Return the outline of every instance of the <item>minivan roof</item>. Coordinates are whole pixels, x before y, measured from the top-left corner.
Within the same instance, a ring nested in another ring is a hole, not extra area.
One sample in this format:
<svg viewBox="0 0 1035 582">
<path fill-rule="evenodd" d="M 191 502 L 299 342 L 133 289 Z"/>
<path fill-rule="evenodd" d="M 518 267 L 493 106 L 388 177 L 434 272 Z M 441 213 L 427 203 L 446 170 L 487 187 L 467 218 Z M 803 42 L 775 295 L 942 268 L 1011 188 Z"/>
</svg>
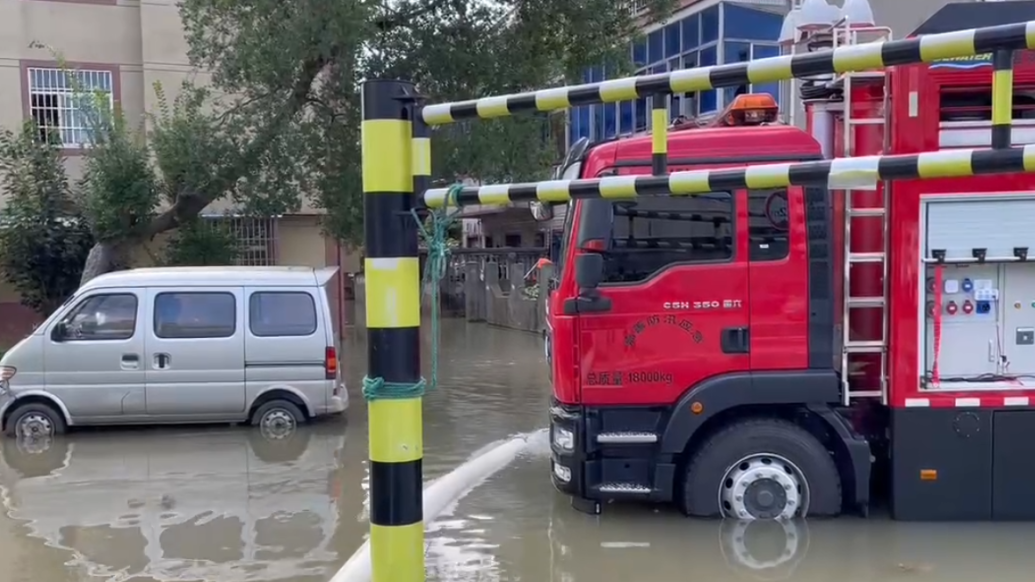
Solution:
<svg viewBox="0 0 1035 582">
<path fill-rule="evenodd" d="M 115 272 L 99 276 L 87 282 L 79 291 L 101 288 L 126 287 L 150 287 L 257 286 L 308 287 L 325 285 L 338 271 L 337 267 L 316 268 L 308 267 L 243 267 L 222 266 L 218 267 L 179 267 L 141 268 Z"/>
</svg>

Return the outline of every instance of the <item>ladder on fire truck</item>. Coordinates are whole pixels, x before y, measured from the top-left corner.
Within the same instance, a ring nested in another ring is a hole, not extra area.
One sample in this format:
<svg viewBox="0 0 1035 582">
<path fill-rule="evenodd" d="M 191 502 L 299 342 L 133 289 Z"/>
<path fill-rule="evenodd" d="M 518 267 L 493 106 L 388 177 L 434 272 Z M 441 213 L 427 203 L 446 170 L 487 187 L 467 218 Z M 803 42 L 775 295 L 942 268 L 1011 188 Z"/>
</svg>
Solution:
<svg viewBox="0 0 1035 582">
<path fill-rule="evenodd" d="M 857 400 L 878 398 L 886 405 L 888 399 L 889 273 L 889 211 L 890 205 L 889 184 L 886 180 L 881 186 L 882 205 L 870 207 L 855 206 L 853 190 L 844 191 L 843 262 L 841 364 L 843 405 L 848 405 Z M 890 152 L 890 135 L 888 124 L 890 109 L 890 90 L 886 70 L 842 74 L 841 79 L 843 97 L 841 123 L 844 157 L 855 156 L 858 142 L 856 132 L 861 126 L 881 127 L 883 155 Z M 845 20 L 833 27 L 833 46 L 891 40 L 891 29 L 886 27 L 866 26 L 854 26 Z M 854 117 L 853 112 L 852 89 L 862 84 L 880 87 L 884 96 L 879 117 Z M 854 267 L 863 264 L 879 264 L 882 290 L 880 296 L 861 297 L 851 295 Z M 881 251 L 857 252 L 852 249 L 852 224 L 861 219 L 881 222 Z M 861 339 L 854 337 L 850 324 L 852 315 L 861 309 L 880 310 L 880 336 Z M 859 376 L 857 366 L 864 363 L 873 364 L 872 360 L 879 360 L 879 386 L 858 386 L 853 378 Z M 878 152 L 863 152 L 864 156 Z"/>
</svg>

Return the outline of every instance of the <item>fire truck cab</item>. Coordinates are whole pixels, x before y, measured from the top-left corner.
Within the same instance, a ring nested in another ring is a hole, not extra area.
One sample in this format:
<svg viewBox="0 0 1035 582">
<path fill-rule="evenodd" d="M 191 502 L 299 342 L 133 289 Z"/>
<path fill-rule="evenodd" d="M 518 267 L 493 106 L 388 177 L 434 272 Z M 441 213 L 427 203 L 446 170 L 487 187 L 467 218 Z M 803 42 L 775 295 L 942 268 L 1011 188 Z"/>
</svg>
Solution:
<svg viewBox="0 0 1035 582">
<path fill-rule="evenodd" d="M 885 183 L 872 190 L 833 191 L 804 187 L 770 190 L 723 189 L 705 195 L 579 200 L 568 205 L 554 288 L 548 300 L 547 355 L 551 365 L 554 399 L 551 409 L 552 482 L 582 509 L 593 512 L 612 499 L 676 503 L 687 516 L 774 519 L 868 511 L 872 492 L 888 494 L 894 518 L 912 520 L 1035 519 L 1027 492 L 1035 435 L 1035 269 L 1027 253 L 1035 244 L 1035 176 L 1004 175 Z M 668 172 L 865 155 L 911 153 L 991 144 L 991 57 L 970 59 L 805 81 L 799 89 L 807 117 L 807 129 L 772 122 L 765 96 L 744 96 L 707 127 L 673 128 L 668 139 Z M 559 172 L 565 179 L 652 173 L 650 136 L 573 146 Z M 925 34 L 1035 19 L 1035 1 L 946 5 L 915 32 Z M 1024 51 L 1015 58 L 1013 144 L 1035 143 L 1035 54 Z M 887 28 L 834 26 L 804 42 L 805 50 L 887 34 Z"/>
</svg>

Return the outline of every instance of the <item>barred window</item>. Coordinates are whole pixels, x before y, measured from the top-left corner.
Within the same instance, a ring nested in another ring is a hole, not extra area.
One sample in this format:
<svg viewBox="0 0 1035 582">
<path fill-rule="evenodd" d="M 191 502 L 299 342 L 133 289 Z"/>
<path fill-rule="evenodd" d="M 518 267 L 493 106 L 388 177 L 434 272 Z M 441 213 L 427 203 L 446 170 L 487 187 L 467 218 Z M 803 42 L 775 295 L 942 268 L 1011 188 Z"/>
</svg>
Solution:
<svg viewBox="0 0 1035 582">
<path fill-rule="evenodd" d="M 90 111 L 98 102 L 98 95 L 101 103 L 106 102 L 110 112 L 113 106 L 113 75 L 111 71 L 91 70 L 68 71 L 55 68 L 27 68 L 30 115 L 39 127 L 40 139 L 67 147 L 80 147 L 92 143 Z"/>
<path fill-rule="evenodd" d="M 231 217 L 226 219 L 231 233 L 235 236 L 238 244 L 238 252 L 236 264 L 240 266 L 273 266 L 277 264 L 276 255 L 276 218 L 267 218 Z"/>
</svg>

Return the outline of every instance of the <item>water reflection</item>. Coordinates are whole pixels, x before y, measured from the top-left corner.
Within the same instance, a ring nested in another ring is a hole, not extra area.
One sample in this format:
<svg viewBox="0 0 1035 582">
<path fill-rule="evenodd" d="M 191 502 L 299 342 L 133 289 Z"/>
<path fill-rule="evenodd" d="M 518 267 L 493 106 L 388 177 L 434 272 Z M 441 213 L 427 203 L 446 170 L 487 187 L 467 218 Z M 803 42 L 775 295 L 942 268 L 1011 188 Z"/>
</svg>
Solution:
<svg viewBox="0 0 1035 582">
<path fill-rule="evenodd" d="M 75 435 L 74 440 L 60 439 L 41 444 L 4 440 L 0 465 L 0 482 L 8 515 L 24 522 L 31 536 L 70 553 L 69 567 L 116 582 L 142 577 L 158 580 L 199 580 L 293 579 L 303 576 L 327 577 L 340 558 L 332 542 L 338 523 L 344 433 L 341 425 L 308 427 L 289 435 L 265 436 L 259 431 L 237 428 L 122 431 Z"/>
<path fill-rule="evenodd" d="M 361 396 L 354 390 L 348 426 L 338 422 L 308 426 L 286 438 L 268 440 L 252 428 L 77 431 L 66 440 L 19 444 L 0 438 L 0 496 L 11 519 L 0 516 L 0 582 L 73 582 L 95 573 L 101 581 L 134 582 L 178 580 L 319 582 L 327 579 L 362 543 L 366 534 L 366 429 Z M 1030 582 L 1035 563 L 1029 540 L 1035 539 L 1035 524 L 897 524 L 879 516 L 781 524 L 688 520 L 669 508 L 609 504 L 601 517 L 578 514 L 549 484 L 548 439 L 539 432 L 525 454 L 428 525 L 428 581 L 628 582 L 638 580 L 685 580 L 765 582 L 968 582 L 993 575 L 997 582 Z M 447 321 L 443 327 L 441 383 L 425 400 L 425 472 L 429 480 L 450 470 L 493 441 L 544 427 L 549 390 L 539 337 Z M 363 337 L 359 332 L 347 342 L 343 364 L 351 386 L 358 389 L 365 364 Z"/>
<path fill-rule="evenodd" d="M 462 501 L 449 519 L 450 528 L 429 533 L 433 549 L 447 547 L 451 551 L 429 552 L 429 562 L 445 572 L 428 580 L 539 580 L 555 582 L 624 582 L 643 579 L 667 581 L 702 579 L 723 581 L 866 582 L 920 579 L 936 582 L 970 582 L 993 571 L 998 582 L 1029 582 L 1035 565 L 1035 555 L 1026 549 L 1035 535 L 1035 523 L 895 523 L 881 514 L 867 519 L 847 516 L 832 520 L 794 521 L 785 523 L 690 520 L 668 508 L 622 504 L 608 505 L 601 516 L 581 515 L 570 508 L 569 499 L 555 493 L 544 476 L 549 462 L 542 455 L 545 443 Z"/>
</svg>

